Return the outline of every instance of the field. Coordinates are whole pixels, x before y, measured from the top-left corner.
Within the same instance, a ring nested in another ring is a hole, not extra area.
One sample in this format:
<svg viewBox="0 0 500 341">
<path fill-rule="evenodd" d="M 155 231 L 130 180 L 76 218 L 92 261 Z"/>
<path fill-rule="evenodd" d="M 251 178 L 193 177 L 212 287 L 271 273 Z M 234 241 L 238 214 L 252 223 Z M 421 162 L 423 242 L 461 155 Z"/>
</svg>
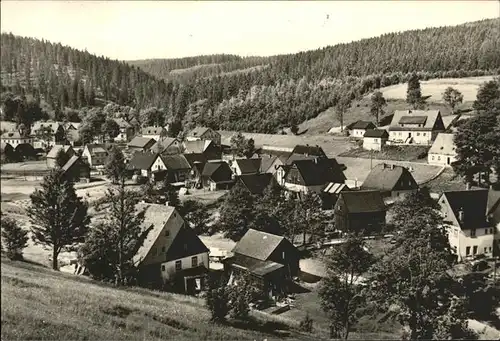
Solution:
<svg viewBox="0 0 500 341">
<path fill-rule="evenodd" d="M 369 159 L 372 157 L 378 159 L 401 161 L 415 161 L 426 162 L 427 158 L 427 153 L 430 147 L 422 146 L 391 146 L 387 145 L 380 151 L 370 151 L 366 150 L 361 147 L 355 148 L 341 154 L 340 156 L 348 157 L 365 158 Z"/>
<path fill-rule="evenodd" d="M 2 284 L 1 331 L 1 339 L 12 340 L 140 340 L 269 340 L 278 339 L 291 340 L 312 340 L 316 338 L 289 330 L 297 324 L 293 321 L 288 321 L 291 325 L 286 325 L 267 315 L 255 314 L 254 323 L 244 325 L 244 329 L 235 321 L 230 321 L 224 325 L 214 325 L 209 322 L 209 313 L 204 306 L 203 300 L 193 297 L 157 292 L 136 288 L 118 289 L 78 276 L 55 272 L 33 264 L 9 261 L 2 257 L 2 267 L 1 280 Z M 265 330 L 280 329 L 281 333 Z"/>
<path fill-rule="evenodd" d="M 443 116 L 448 116 L 451 112 L 450 108 L 442 102 L 442 94 L 447 87 L 451 86 L 462 92 L 464 96 L 464 103 L 456 109 L 463 110 L 469 109 L 475 99 L 478 88 L 484 82 L 493 79 L 493 76 L 483 76 L 485 77 L 454 78 L 434 79 L 421 82 L 422 92 L 424 96 L 430 95 L 428 102 L 428 109 L 440 110 Z M 407 84 L 403 83 L 401 84 L 385 87 L 380 89 L 387 101 L 387 105 L 385 109 L 387 120 L 381 119 L 381 125 L 384 126 L 390 123 L 390 115 L 396 110 L 405 110 L 409 108 L 405 101 Z M 336 115 L 334 108 L 332 107 L 321 113 L 318 116 L 299 125 L 299 131 L 308 134 L 325 134 L 333 127 L 339 127 L 340 123 Z M 344 114 L 344 126 L 358 120 L 367 120 L 374 121 L 374 117 L 370 113 L 370 93 L 360 100 L 354 101 L 352 107 Z"/>
</svg>

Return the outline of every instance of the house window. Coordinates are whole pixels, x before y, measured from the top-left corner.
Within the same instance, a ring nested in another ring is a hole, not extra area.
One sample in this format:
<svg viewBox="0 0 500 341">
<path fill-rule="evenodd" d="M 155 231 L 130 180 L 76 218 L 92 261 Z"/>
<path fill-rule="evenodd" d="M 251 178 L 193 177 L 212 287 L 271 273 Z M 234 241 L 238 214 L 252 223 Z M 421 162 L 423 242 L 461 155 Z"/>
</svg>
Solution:
<svg viewBox="0 0 500 341">
<path fill-rule="evenodd" d="M 425 131 L 423 134 L 424 138 L 426 135 Z"/>
<path fill-rule="evenodd" d="M 473 246 L 473 255 L 476 255 L 478 250 L 478 246 Z"/>
<path fill-rule="evenodd" d="M 489 252 L 492 252 L 492 247 L 489 247 Z"/>
<path fill-rule="evenodd" d="M 282 252 L 282 259 L 285 260 L 285 252 Z"/>
<path fill-rule="evenodd" d="M 165 236 L 168 237 L 169 237 L 170 234 L 168 230 L 165 232 Z"/>
<path fill-rule="evenodd" d="M 466 249 L 466 256 L 469 256 L 470 254 L 470 246 L 467 246 Z"/>
<path fill-rule="evenodd" d="M 187 244 L 185 242 L 184 246 L 184 250 L 187 250 Z"/>
<path fill-rule="evenodd" d="M 441 156 L 439 154 L 438 156 L 438 161 L 442 160 L 441 159 Z"/>
<path fill-rule="evenodd" d="M 162 265 L 161 267 L 161 271 L 164 272 L 165 270 L 165 265 Z"/>
<path fill-rule="evenodd" d="M 374 141 L 375 142 L 377 143 L 378 141 L 379 140 L 375 138 Z"/>
<path fill-rule="evenodd" d="M 487 247 L 484 247 L 484 253 L 487 253 Z"/>
<path fill-rule="evenodd" d="M 417 136 L 420 136 L 420 132 L 417 132 Z M 419 126 L 420 126 L 420 125 L 419 124 Z"/>
<path fill-rule="evenodd" d="M 191 259 L 191 263 L 193 264 L 191 264 L 193 268 L 198 266 L 198 258 L 197 256 L 193 256 Z"/>
<path fill-rule="evenodd" d="M 488 234 L 489 230 L 490 229 L 485 229 L 485 234 Z"/>
<path fill-rule="evenodd" d="M 162 253 L 165 253 L 165 246 L 163 246 L 161 250 Z"/>
<path fill-rule="evenodd" d="M 471 229 L 470 237 L 471 236 L 472 237 L 476 237 L 476 229 Z"/>
<path fill-rule="evenodd" d="M 491 234 L 495 233 L 494 232 L 493 228 L 491 228 L 490 231 Z"/>
<path fill-rule="evenodd" d="M 175 270 L 178 271 L 182 270 L 182 262 L 181 260 L 177 260 L 175 263 Z"/>
<path fill-rule="evenodd" d="M 433 154 L 431 158 L 432 158 L 433 161 L 435 158 Z"/>
</svg>

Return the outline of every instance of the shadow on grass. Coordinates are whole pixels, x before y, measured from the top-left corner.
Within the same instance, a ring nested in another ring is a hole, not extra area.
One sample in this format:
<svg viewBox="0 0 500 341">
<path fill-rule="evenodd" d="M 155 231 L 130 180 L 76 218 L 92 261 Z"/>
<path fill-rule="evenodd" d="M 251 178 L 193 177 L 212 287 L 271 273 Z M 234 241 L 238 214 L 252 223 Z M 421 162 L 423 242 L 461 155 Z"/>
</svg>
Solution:
<svg viewBox="0 0 500 341">
<path fill-rule="evenodd" d="M 289 287 L 289 292 L 292 294 L 297 294 L 308 293 L 312 291 L 294 282 L 291 282 L 290 286 Z M 315 275 L 310 275 L 313 276 Z"/>
<path fill-rule="evenodd" d="M 226 325 L 239 329 L 255 331 L 272 335 L 282 337 L 286 337 L 291 335 L 290 328 L 289 326 L 283 323 L 275 321 L 262 321 L 256 318 L 250 316 L 245 320 L 230 319 L 225 322 Z"/>
</svg>

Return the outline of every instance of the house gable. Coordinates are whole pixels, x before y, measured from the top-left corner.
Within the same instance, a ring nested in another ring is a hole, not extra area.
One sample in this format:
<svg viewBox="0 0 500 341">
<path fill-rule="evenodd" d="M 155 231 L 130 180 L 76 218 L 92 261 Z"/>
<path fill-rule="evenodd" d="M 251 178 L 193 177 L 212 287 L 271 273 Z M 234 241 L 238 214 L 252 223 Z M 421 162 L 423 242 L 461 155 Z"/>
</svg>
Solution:
<svg viewBox="0 0 500 341">
<path fill-rule="evenodd" d="M 460 226 L 460 225 L 456 216 L 455 215 L 445 194 L 443 193 L 440 197 L 438 201 L 438 202 L 441 207 L 441 211 L 444 216 L 444 223 L 455 226 Z"/>
<path fill-rule="evenodd" d="M 403 171 L 392 190 L 396 191 L 399 190 L 413 190 L 418 189 L 418 185 L 415 180 L 411 174 L 407 169 L 403 169 Z"/>
</svg>

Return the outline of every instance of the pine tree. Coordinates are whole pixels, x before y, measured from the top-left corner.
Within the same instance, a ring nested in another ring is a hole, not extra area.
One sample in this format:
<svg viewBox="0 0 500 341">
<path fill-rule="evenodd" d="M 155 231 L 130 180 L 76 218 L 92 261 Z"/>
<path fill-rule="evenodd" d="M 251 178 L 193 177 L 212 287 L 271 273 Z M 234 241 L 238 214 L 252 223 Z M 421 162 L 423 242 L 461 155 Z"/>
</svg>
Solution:
<svg viewBox="0 0 500 341">
<path fill-rule="evenodd" d="M 82 242 L 86 233 L 89 220 L 87 213 L 87 204 L 79 197 L 77 197 L 73 184 L 67 180 L 61 170 L 55 169 L 49 175 L 45 176 L 40 189 L 36 189 L 34 193 L 30 195 L 31 203 L 27 210 L 27 214 L 30 218 L 32 223 L 31 230 L 35 242 L 52 248 L 52 269 L 58 270 L 58 257 L 60 252 L 64 250 L 71 251 L 76 243 Z"/>
<path fill-rule="evenodd" d="M 10 218 L 2 216 L 1 219 L 1 227 L 2 229 L 1 234 L 2 240 L 2 244 L 5 248 L 6 254 L 9 259 L 15 260 L 19 260 L 23 258 L 22 251 L 27 245 L 28 238 L 27 234 L 28 232 L 19 227 L 16 221 Z"/>
<path fill-rule="evenodd" d="M 477 93 L 477 99 L 474 101 L 473 106 L 474 110 L 481 111 L 487 111 L 495 108 L 495 103 L 498 103 L 500 96 L 500 79 L 494 80 L 486 82 L 482 85 L 480 87 Z"/>
<path fill-rule="evenodd" d="M 413 109 L 419 109 L 423 107 L 425 101 L 424 100 L 421 93 L 421 88 L 419 78 L 417 74 L 413 72 L 408 80 L 407 93 L 406 102 L 410 105 L 411 105 Z"/>
</svg>

